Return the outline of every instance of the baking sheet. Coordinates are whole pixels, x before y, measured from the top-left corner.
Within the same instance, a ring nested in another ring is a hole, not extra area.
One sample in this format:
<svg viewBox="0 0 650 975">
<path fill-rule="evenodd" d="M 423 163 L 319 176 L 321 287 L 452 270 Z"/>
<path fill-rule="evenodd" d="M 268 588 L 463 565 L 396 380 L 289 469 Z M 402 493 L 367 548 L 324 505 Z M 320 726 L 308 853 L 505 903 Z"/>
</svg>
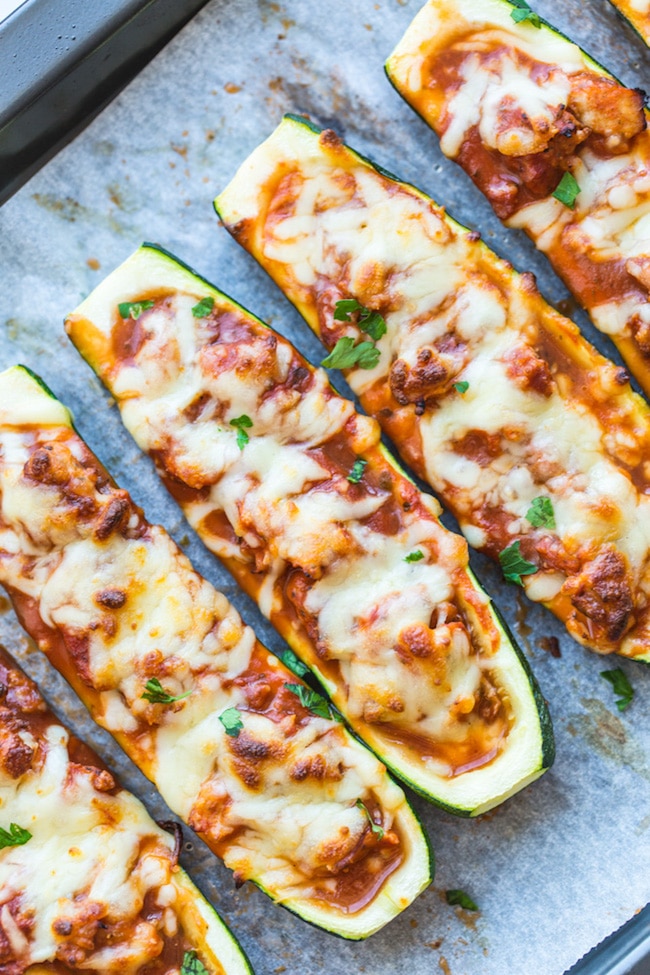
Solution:
<svg viewBox="0 0 650 975">
<path fill-rule="evenodd" d="M 441 156 L 435 137 L 393 91 L 383 76 L 383 62 L 418 9 L 419 0 L 332 0 L 328 3 L 213 0 L 93 124 L 0 210 L 0 367 L 21 361 L 40 373 L 73 412 L 80 432 L 119 481 L 185 548 L 199 569 L 229 596 L 272 649 L 282 642 L 197 540 L 122 427 L 108 397 L 62 333 L 61 320 L 98 281 L 145 239 L 159 242 L 291 338 L 314 363 L 323 357 L 321 346 L 267 278 L 216 222 L 210 203 L 251 149 L 275 127 L 285 110 L 307 113 L 319 124 L 335 127 L 353 146 L 430 193 L 461 221 L 481 230 L 488 243 L 522 269 L 535 270 L 543 292 L 555 302 L 567 302 L 566 291 L 524 237 L 503 229 L 462 171 Z M 526 604 L 517 588 L 505 586 L 494 566 L 473 555 L 473 565 L 523 645 L 551 707 L 557 739 L 557 764 L 537 783 L 478 821 L 458 820 L 415 797 L 413 802 L 435 844 L 438 866 L 434 885 L 404 914 L 365 943 L 347 943 L 315 929 L 275 906 L 250 884 L 236 892 L 230 874 L 187 829 L 183 862 L 243 943 L 259 975 L 306 975 L 322 971 L 390 975 L 404 970 L 455 975 L 560 975 L 591 947 L 640 909 L 650 896 L 650 770 L 647 727 L 650 710 L 650 671 L 641 665 L 589 654 L 570 640 L 548 612 Z M 612 68 L 628 85 L 641 85 L 648 74 L 648 51 L 600 0 L 538 0 L 535 8 Z M 95 745 L 158 819 L 170 817 L 162 801 L 106 734 L 94 728 L 74 695 L 23 635 L 6 603 L 1 603 L 0 634 L 66 720 Z M 601 669 L 622 666 L 636 690 L 632 707 L 619 715 L 611 688 L 598 676 Z M 445 904 L 446 888 L 463 888 L 479 903 L 481 913 L 471 914 Z M 540 648 L 540 638 L 557 635 L 563 655 L 558 660 Z M 612 357 L 614 348 L 577 316 L 591 339 Z"/>
</svg>

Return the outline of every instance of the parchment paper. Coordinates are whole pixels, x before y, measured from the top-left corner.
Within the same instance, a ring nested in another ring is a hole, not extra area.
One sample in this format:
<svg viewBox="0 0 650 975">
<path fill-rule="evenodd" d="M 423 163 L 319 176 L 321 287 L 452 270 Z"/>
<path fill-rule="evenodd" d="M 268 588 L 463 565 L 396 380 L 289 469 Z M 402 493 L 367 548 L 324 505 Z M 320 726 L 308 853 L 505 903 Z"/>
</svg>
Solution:
<svg viewBox="0 0 650 975">
<path fill-rule="evenodd" d="M 555 302 L 566 299 L 564 288 L 523 236 L 503 229 L 462 171 L 440 156 L 436 138 L 390 87 L 383 74 L 383 62 L 420 6 L 418 0 L 331 0 L 321 3 L 213 0 L 98 119 L 0 210 L 0 322 L 3 326 L 0 366 L 22 361 L 41 374 L 75 415 L 80 432 L 123 486 L 185 546 L 200 571 L 227 593 L 270 646 L 278 650 L 281 641 L 195 537 L 123 428 L 105 393 L 63 334 L 61 320 L 97 282 L 145 239 L 159 242 L 289 336 L 315 363 L 323 357 L 321 347 L 276 288 L 218 224 L 210 203 L 251 149 L 275 127 L 284 111 L 298 111 L 336 129 L 355 147 L 428 192 L 521 269 L 535 270 L 544 293 Z M 276 906 L 250 885 L 236 892 L 230 874 L 187 829 L 184 863 L 241 940 L 259 975 L 446 973 L 453 975 L 558 975 L 645 904 L 650 894 L 650 770 L 647 756 L 650 674 L 642 665 L 600 658 L 575 645 L 546 610 L 528 605 L 486 560 L 473 556 L 474 567 L 519 636 L 550 704 L 557 738 L 557 761 L 551 772 L 496 811 L 475 821 L 459 820 L 415 797 L 414 803 L 435 845 L 438 863 L 435 883 L 408 911 L 365 943 L 347 943 L 311 927 Z M 648 79 L 648 52 L 602 0 L 536 0 L 536 8 L 634 86 Z M 157 818 L 170 818 L 159 797 L 104 732 L 97 731 L 76 698 L 22 634 L 7 604 L 3 604 L 0 637 L 17 655 L 67 721 L 95 745 Z M 618 714 L 611 687 L 599 677 L 600 669 L 622 667 L 637 691 L 631 708 Z M 464 888 L 482 909 L 474 915 L 446 905 L 444 890 Z M 556 659 L 539 647 L 539 638 L 559 636 L 563 657 Z M 615 350 L 577 315 L 588 336 L 610 356 Z"/>
</svg>

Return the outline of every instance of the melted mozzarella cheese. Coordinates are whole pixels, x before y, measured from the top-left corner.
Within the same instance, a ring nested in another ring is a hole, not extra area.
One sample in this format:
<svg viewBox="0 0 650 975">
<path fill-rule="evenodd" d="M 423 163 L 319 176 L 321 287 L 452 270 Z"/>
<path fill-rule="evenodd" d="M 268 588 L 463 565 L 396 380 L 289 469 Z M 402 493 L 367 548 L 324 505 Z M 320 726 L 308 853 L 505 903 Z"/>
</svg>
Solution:
<svg viewBox="0 0 650 975">
<path fill-rule="evenodd" d="M 526 516 L 533 499 L 543 494 L 552 500 L 559 540 L 567 552 L 594 553 L 600 545 L 613 543 L 626 558 L 635 587 L 645 585 L 650 544 L 649 498 L 638 491 L 625 468 L 615 459 L 622 444 L 612 442 L 612 431 L 578 398 L 567 394 L 561 371 L 546 396 L 525 387 L 509 369 L 513 356 L 534 350 L 539 329 L 540 303 L 527 300 L 525 286 L 509 276 L 512 286 L 505 286 L 502 266 L 482 250 L 477 252 L 430 201 L 404 186 L 399 189 L 344 148 L 335 157 L 314 133 L 296 132 L 297 124 L 287 121 L 255 152 L 255 171 L 267 172 L 269 160 L 294 167 L 295 211 L 301 214 L 300 237 L 291 236 L 292 209 L 286 206 L 287 220 L 275 213 L 272 224 L 256 219 L 261 262 L 273 251 L 274 270 L 290 300 L 305 302 L 301 284 L 293 276 L 293 261 L 310 268 L 309 279 L 330 282 L 368 304 L 381 284 L 387 333 L 378 344 L 382 356 L 372 372 L 352 367 L 345 376 L 357 395 L 387 379 L 396 358 L 412 361 L 418 350 L 447 335 L 462 343 L 462 371 L 456 376 L 470 384 L 462 396 L 455 391 L 437 397 L 436 406 L 418 419 L 426 476 L 435 489 L 452 498 L 464 531 L 474 544 L 484 545 L 491 541 L 478 515 L 484 505 L 505 511 L 512 536 L 534 531 Z M 523 579 L 531 598 L 545 601 L 555 598 L 566 577 L 561 572 L 544 571 Z M 497 445 L 493 456 L 465 455 L 457 444 L 472 431 L 491 437 Z M 334 199 L 333 207 L 314 210 L 308 226 L 306 201 L 312 201 L 317 180 L 320 200 Z M 349 201 L 337 201 L 333 189 L 344 172 L 352 188 Z M 609 167 L 612 181 L 631 168 L 628 161 L 620 159 Z M 249 171 L 242 201 L 246 210 L 256 187 Z M 348 624 L 356 600 L 340 597 L 343 618 Z M 227 192 L 239 207 L 239 175 Z M 375 274 L 368 285 L 367 253 L 371 254 Z M 632 400 L 624 406 L 620 395 L 620 408 L 634 417 Z M 572 213 L 553 199 L 552 210 Z M 268 191 L 263 183 L 256 183 L 259 196 Z M 625 229 L 627 216 L 620 215 L 620 227 Z M 547 200 L 532 207 L 549 209 Z"/>
<path fill-rule="evenodd" d="M 148 892 L 173 883 L 172 837 L 156 828 L 139 802 L 123 790 L 114 795 L 96 792 L 88 772 L 70 773 L 67 746 L 68 732 L 60 726 L 50 725 L 46 732 L 44 762 L 18 779 L 0 774 L 0 819 L 20 824 L 33 835 L 25 844 L 0 851 L 0 922 L 22 964 L 29 965 L 53 961 L 63 938 L 56 935 L 53 925 L 57 919 L 73 920 L 87 904 L 101 904 L 111 924 L 136 919 Z M 135 937 L 129 946 L 115 944 L 107 952 L 107 961 L 115 965 L 118 953 L 125 972 L 154 959 L 160 950 L 157 938 L 152 946 L 138 945 Z M 34 920 L 27 938 L 21 934 L 8 905 L 17 896 L 20 911 Z M 89 956 L 88 967 L 104 967 L 94 965 L 94 956 Z"/>
</svg>

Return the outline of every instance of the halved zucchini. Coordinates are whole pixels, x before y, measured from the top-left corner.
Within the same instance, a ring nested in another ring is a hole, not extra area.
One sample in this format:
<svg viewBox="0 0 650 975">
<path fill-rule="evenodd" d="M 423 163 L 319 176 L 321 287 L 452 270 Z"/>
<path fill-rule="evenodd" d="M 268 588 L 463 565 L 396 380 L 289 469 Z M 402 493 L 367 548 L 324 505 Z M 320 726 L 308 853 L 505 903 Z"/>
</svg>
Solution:
<svg viewBox="0 0 650 975">
<path fill-rule="evenodd" d="M 629 23 L 642 40 L 650 46 L 650 2 L 644 0 L 609 0 L 612 4 Z"/>
<path fill-rule="evenodd" d="M 215 204 L 227 230 L 258 259 L 333 354 L 324 362 L 337 364 L 342 341 L 355 345 L 371 312 L 384 317 L 386 332 L 376 340 L 376 361 L 367 369 L 360 363 L 345 370 L 348 382 L 418 475 L 429 482 L 456 516 L 470 543 L 501 562 L 505 578 L 524 587 L 530 598 L 548 605 L 580 642 L 601 653 L 615 652 L 647 662 L 650 658 L 650 611 L 645 594 L 650 583 L 650 472 L 646 460 L 650 446 L 650 412 L 642 399 L 629 390 L 627 373 L 596 353 L 574 326 L 542 301 L 532 276 L 518 274 L 417 189 L 395 179 L 341 143 L 337 136 L 290 115 L 244 164 Z M 349 322 L 340 311 L 356 307 Z"/>
<path fill-rule="evenodd" d="M 507 225 L 523 229 L 550 260 L 554 269 L 589 313 L 597 327 L 610 336 L 646 393 L 650 396 L 650 252 L 647 227 L 650 221 L 650 135 L 643 91 L 627 89 L 605 69 L 554 28 L 507 0 L 428 0 L 386 63 L 387 76 L 398 91 L 440 136 L 442 150 L 465 169 Z"/>
<path fill-rule="evenodd" d="M 80 968 L 116 972 L 122 969 L 156 975 L 192 970 L 186 966 L 194 956 L 210 975 L 252 975 L 252 970 L 235 937 L 178 864 L 179 843 L 153 821 L 140 801 L 119 786 L 94 751 L 67 731 L 46 705 L 34 683 L 27 678 L 4 648 L 0 648 L 0 747 L 1 825 L 5 834 L 0 852 L 0 890 L 11 892 L 3 907 L 2 929 L 10 934 L 3 946 L 4 970 L 37 971 L 78 972 Z M 21 927 L 25 917 L 33 919 L 27 929 Z"/>
<path fill-rule="evenodd" d="M 432 879 L 428 842 L 404 795 L 375 758 L 333 718 L 324 702 L 260 644 L 226 599 L 198 574 L 162 528 L 150 525 L 125 491 L 119 490 L 72 427 L 69 413 L 28 369 L 15 367 L 0 374 L 0 579 L 11 597 L 23 625 L 80 696 L 98 723 L 107 729 L 158 788 L 170 807 L 187 822 L 243 881 L 250 879 L 285 907 L 309 921 L 348 939 L 364 938 L 400 913 Z"/>
<path fill-rule="evenodd" d="M 287 341 L 174 258 L 152 245 L 145 245 L 109 276 L 66 320 L 68 335 L 117 400 L 128 430 L 155 461 L 162 477 L 205 544 L 219 557 L 320 682 L 353 729 L 399 777 L 432 801 L 459 815 L 479 815 L 539 776 L 553 761 L 553 739 L 547 709 L 523 657 L 469 571 L 465 542 L 439 525 L 437 502 L 419 492 L 380 444 L 378 427 L 332 390 L 323 371 L 315 370 Z M 130 302 L 141 310 L 136 321 L 121 317 Z"/>
</svg>

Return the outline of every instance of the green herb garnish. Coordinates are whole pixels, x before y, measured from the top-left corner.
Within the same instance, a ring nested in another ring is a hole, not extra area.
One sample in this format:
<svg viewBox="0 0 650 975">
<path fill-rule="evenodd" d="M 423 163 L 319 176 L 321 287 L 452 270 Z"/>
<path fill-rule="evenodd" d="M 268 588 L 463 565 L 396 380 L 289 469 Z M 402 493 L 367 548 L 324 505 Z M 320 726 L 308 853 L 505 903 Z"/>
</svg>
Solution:
<svg viewBox="0 0 650 975">
<path fill-rule="evenodd" d="M 570 172 L 565 172 L 560 182 L 553 193 L 552 196 L 558 200 L 567 207 L 573 209 L 576 198 L 580 192 L 580 187 L 577 181 Z"/>
<path fill-rule="evenodd" d="M 358 325 L 360 329 L 368 334 L 377 342 L 387 331 L 386 323 L 382 315 L 378 312 L 367 308 L 355 299 L 343 299 L 336 303 L 333 315 L 335 321 L 351 322 L 351 314 L 359 311 Z"/>
<path fill-rule="evenodd" d="M 521 554 L 520 549 L 520 541 L 518 540 L 499 553 L 499 559 L 505 579 L 522 586 L 521 576 L 532 574 L 538 571 L 538 567 L 534 564 L 524 559 Z"/>
<path fill-rule="evenodd" d="M 360 482 L 363 476 L 365 467 L 366 467 L 368 462 L 361 458 L 357 458 L 354 463 L 350 472 L 347 476 L 348 481 L 356 484 Z"/>
<path fill-rule="evenodd" d="M 207 296 L 202 299 L 195 305 L 191 309 L 193 316 L 197 318 L 203 318 L 208 316 L 214 307 L 214 298 L 210 296 Z"/>
<path fill-rule="evenodd" d="M 151 703 L 170 704 L 174 703 L 188 697 L 192 692 L 191 690 L 176 696 L 170 694 L 164 690 L 158 678 L 148 679 L 145 685 L 145 690 L 141 697 Z"/>
<path fill-rule="evenodd" d="M 452 906 L 459 906 L 465 910 L 474 911 L 479 911 L 479 907 L 464 891 L 455 889 L 445 891 L 445 895 L 447 903 Z"/>
<path fill-rule="evenodd" d="M 600 672 L 600 676 L 611 684 L 615 694 L 620 696 L 615 702 L 619 711 L 623 711 L 627 709 L 632 701 L 634 694 L 634 690 L 629 681 L 625 673 L 619 668 L 609 670 Z"/>
<path fill-rule="evenodd" d="M 331 716 L 328 702 L 319 694 L 307 686 L 300 684 L 291 684 L 285 683 L 284 687 L 299 698 L 301 704 L 313 713 L 318 716 L 329 719 Z"/>
<path fill-rule="evenodd" d="M 373 834 L 377 836 L 379 840 L 383 839 L 385 831 L 380 825 L 375 822 L 365 804 L 361 799 L 357 799 L 355 805 L 360 809 L 364 811 L 367 817 Z"/>
<path fill-rule="evenodd" d="M 237 428 L 237 444 L 241 451 L 243 450 L 245 445 L 249 442 L 250 438 L 245 429 L 250 429 L 253 425 L 252 420 L 245 414 L 241 416 L 230 420 L 230 425 Z"/>
<path fill-rule="evenodd" d="M 232 737 L 238 737 L 240 732 L 244 727 L 240 712 L 235 706 L 227 709 L 219 715 L 219 720 L 222 724 L 225 730 L 226 734 Z"/>
<path fill-rule="evenodd" d="M 356 365 L 364 369 L 371 369 L 376 366 L 380 356 L 380 352 L 373 342 L 363 341 L 355 345 L 355 339 L 349 336 L 344 336 L 338 340 L 330 354 L 322 360 L 321 365 L 330 368 L 346 369 Z"/>
<path fill-rule="evenodd" d="M 181 969 L 181 975 L 210 975 L 209 971 L 202 963 L 199 959 L 196 950 L 191 950 L 184 953 Z"/>
<path fill-rule="evenodd" d="M 525 517 L 533 527 L 541 527 L 555 529 L 556 525 L 552 502 L 550 498 L 544 496 L 540 496 L 533 499 Z"/>
<path fill-rule="evenodd" d="M 155 303 L 154 300 L 146 300 L 139 302 L 123 302 L 118 304 L 118 310 L 122 319 L 126 319 L 130 317 L 134 320 L 138 319 L 142 312 L 153 307 Z"/>
<path fill-rule="evenodd" d="M 425 558 L 424 553 L 420 550 L 416 550 L 413 552 L 408 554 L 403 560 L 408 563 L 412 563 L 417 562 Z"/>
<path fill-rule="evenodd" d="M 305 666 L 291 649 L 287 648 L 278 654 L 279 659 L 297 676 L 302 677 L 309 673 L 309 668 Z"/>
<path fill-rule="evenodd" d="M 517 9 L 511 11 L 511 18 L 517 23 L 524 21 L 528 21 L 532 27 L 541 28 L 541 21 L 539 15 L 532 10 L 526 0 L 511 0 Z"/>
<path fill-rule="evenodd" d="M 21 827 L 15 823 L 11 823 L 9 829 L 0 828 L 0 849 L 18 846 L 26 844 L 32 836 L 30 831 Z"/>
<path fill-rule="evenodd" d="M 466 392 L 470 385 L 468 381 L 460 381 L 452 384 L 454 389 L 461 395 Z"/>
</svg>

